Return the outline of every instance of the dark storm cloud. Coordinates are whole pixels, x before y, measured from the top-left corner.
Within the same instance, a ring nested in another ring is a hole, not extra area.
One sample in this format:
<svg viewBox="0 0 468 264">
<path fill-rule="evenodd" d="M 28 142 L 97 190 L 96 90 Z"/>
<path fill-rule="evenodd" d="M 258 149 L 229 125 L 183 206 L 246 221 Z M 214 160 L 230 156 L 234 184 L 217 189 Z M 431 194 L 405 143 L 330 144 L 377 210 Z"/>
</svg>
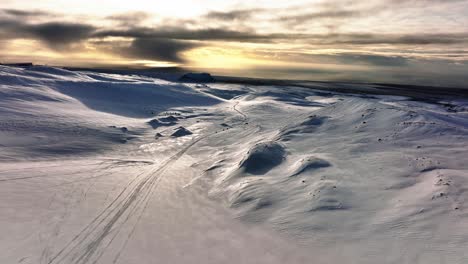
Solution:
<svg viewBox="0 0 468 264">
<path fill-rule="evenodd" d="M 31 34 L 42 40 L 47 43 L 50 47 L 59 48 L 71 44 L 82 41 L 90 37 L 92 32 L 96 29 L 92 26 L 84 24 L 80 24 L 62 23 L 51 22 L 51 23 L 38 24 L 38 25 L 27 26 L 27 31 Z"/>
<path fill-rule="evenodd" d="M 85 24 L 57 22 L 30 24 L 25 23 L 19 20 L 11 19 L 0 19 L 0 36 L 5 39 L 26 38 L 30 38 L 40 40 L 52 48 L 64 48 L 68 45 L 88 39 L 95 28 L 92 26 Z"/>
<path fill-rule="evenodd" d="M 142 27 L 137 28 L 131 28 L 123 30 L 102 30 L 93 35 L 95 37 L 111 37 L 109 36 L 118 37 L 141 38 L 160 38 L 184 40 L 213 41 L 225 41 L 248 42 L 263 42 L 268 43 L 272 39 L 278 38 L 278 36 L 257 34 L 255 32 L 231 30 L 222 28 L 206 29 L 197 29 L 193 30 L 180 27 L 158 27 L 154 28 Z"/>
<path fill-rule="evenodd" d="M 194 48 L 199 45 L 193 43 L 167 39 L 155 38 L 138 38 L 133 40 L 131 45 L 129 47 L 122 50 L 126 56 L 142 59 L 175 62 L 183 62 L 183 59 L 180 55 L 181 52 Z"/>
<path fill-rule="evenodd" d="M 32 23 L 31 20 L 35 18 L 50 18 L 55 16 L 54 14 L 43 11 L 27 11 L 12 9 L 0 9 L 0 36 L 5 39 L 26 38 L 30 38 L 40 40 L 50 47 L 56 49 L 62 49 L 72 44 L 88 39 L 95 30 L 95 27 L 87 24 L 79 23 L 60 22 Z"/>
</svg>

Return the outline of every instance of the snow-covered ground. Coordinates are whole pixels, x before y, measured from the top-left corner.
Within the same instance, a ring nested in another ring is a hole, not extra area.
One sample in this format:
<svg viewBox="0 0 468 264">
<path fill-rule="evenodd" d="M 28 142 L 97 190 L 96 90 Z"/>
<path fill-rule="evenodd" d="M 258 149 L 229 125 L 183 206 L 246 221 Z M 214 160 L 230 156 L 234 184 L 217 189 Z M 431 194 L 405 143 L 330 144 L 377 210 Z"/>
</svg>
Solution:
<svg viewBox="0 0 468 264">
<path fill-rule="evenodd" d="M 141 76 L 68 71 L 56 68 L 36 67 L 25 69 L 0 66 L 0 249 L 0 263 L 44 264 L 67 263 L 381 263 L 468 263 L 468 166 L 468 100 L 463 98 L 418 99 L 394 95 L 366 95 L 288 86 L 212 83 L 214 84 L 177 83 Z"/>
</svg>

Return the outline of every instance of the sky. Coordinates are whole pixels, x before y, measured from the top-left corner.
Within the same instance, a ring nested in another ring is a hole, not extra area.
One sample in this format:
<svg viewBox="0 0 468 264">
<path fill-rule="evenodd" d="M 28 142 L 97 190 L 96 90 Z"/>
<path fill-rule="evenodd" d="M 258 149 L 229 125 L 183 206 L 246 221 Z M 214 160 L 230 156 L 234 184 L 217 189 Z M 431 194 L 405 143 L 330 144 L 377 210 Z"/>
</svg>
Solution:
<svg viewBox="0 0 468 264">
<path fill-rule="evenodd" d="M 81 67 L 159 67 L 174 66 L 205 70 L 220 74 L 253 77 L 324 80 L 392 82 L 431 85 L 464 86 L 468 78 L 468 0 L 258 0 L 254 1 L 240 0 L 169 0 L 134 0 L 130 1 L 92 0 L 71 1 L 65 0 L 0 0 L 0 62 L 31 62 L 50 65 Z"/>
</svg>

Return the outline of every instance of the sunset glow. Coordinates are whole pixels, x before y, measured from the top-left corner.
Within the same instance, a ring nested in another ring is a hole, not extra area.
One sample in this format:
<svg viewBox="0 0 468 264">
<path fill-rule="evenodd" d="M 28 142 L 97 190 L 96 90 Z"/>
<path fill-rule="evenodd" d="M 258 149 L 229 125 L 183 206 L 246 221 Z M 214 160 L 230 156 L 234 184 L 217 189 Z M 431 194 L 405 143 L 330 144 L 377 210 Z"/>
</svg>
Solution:
<svg viewBox="0 0 468 264">
<path fill-rule="evenodd" d="M 468 68 L 468 28 L 468 1 L 457 0 L 453 1 L 420 0 L 406 1 L 378 0 L 367 1 L 326 0 L 304 1 L 216 1 L 212 0 L 194 1 L 183 0 L 169 1 L 84 1 L 74 2 L 59 0 L 38 1 L 24 0 L 17 1 L 3 0 L 0 12 L 0 25 L 1 45 L 0 62 L 32 61 L 36 63 L 63 66 L 101 66 L 126 65 L 130 67 L 161 67 L 172 66 L 223 69 L 236 69 L 280 67 L 303 68 L 312 65 L 323 64 L 324 68 L 349 69 L 376 67 L 397 68 L 406 72 L 431 71 L 438 67 L 451 72 L 463 71 Z"/>
</svg>

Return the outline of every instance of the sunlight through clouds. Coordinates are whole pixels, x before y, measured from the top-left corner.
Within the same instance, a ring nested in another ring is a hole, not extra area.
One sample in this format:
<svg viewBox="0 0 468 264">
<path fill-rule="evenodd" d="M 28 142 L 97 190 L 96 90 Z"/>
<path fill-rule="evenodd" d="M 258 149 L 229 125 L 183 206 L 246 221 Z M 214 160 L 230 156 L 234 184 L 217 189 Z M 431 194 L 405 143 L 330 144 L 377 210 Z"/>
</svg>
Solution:
<svg viewBox="0 0 468 264">
<path fill-rule="evenodd" d="M 468 0 L 414 0 L 410 1 L 390 0 L 353 1 L 346 0 L 244 1 L 240 0 L 230 1 L 205 0 L 197 1 L 179 0 L 169 1 L 95 1 L 87 0 L 76 2 L 57 0 L 34 1 L 21 0 L 17 1 L 3 1 L 0 11 L 0 44 L 4 47 L 0 53 L 0 61 L 30 60 L 36 63 L 52 63 L 56 65 L 79 66 L 127 64 L 131 67 L 163 67 L 170 66 L 207 68 L 214 72 L 221 68 L 225 69 L 266 68 L 279 66 L 287 68 L 301 68 L 305 65 L 337 65 L 337 70 L 362 65 L 373 66 L 375 71 L 382 67 L 386 68 L 397 67 L 404 73 L 418 69 L 442 66 L 442 71 L 454 67 L 456 72 L 466 70 L 468 58 L 468 16 Z M 31 52 L 31 46 L 32 42 L 37 52 Z M 298 77 L 291 71 L 291 78 Z"/>
</svg>

